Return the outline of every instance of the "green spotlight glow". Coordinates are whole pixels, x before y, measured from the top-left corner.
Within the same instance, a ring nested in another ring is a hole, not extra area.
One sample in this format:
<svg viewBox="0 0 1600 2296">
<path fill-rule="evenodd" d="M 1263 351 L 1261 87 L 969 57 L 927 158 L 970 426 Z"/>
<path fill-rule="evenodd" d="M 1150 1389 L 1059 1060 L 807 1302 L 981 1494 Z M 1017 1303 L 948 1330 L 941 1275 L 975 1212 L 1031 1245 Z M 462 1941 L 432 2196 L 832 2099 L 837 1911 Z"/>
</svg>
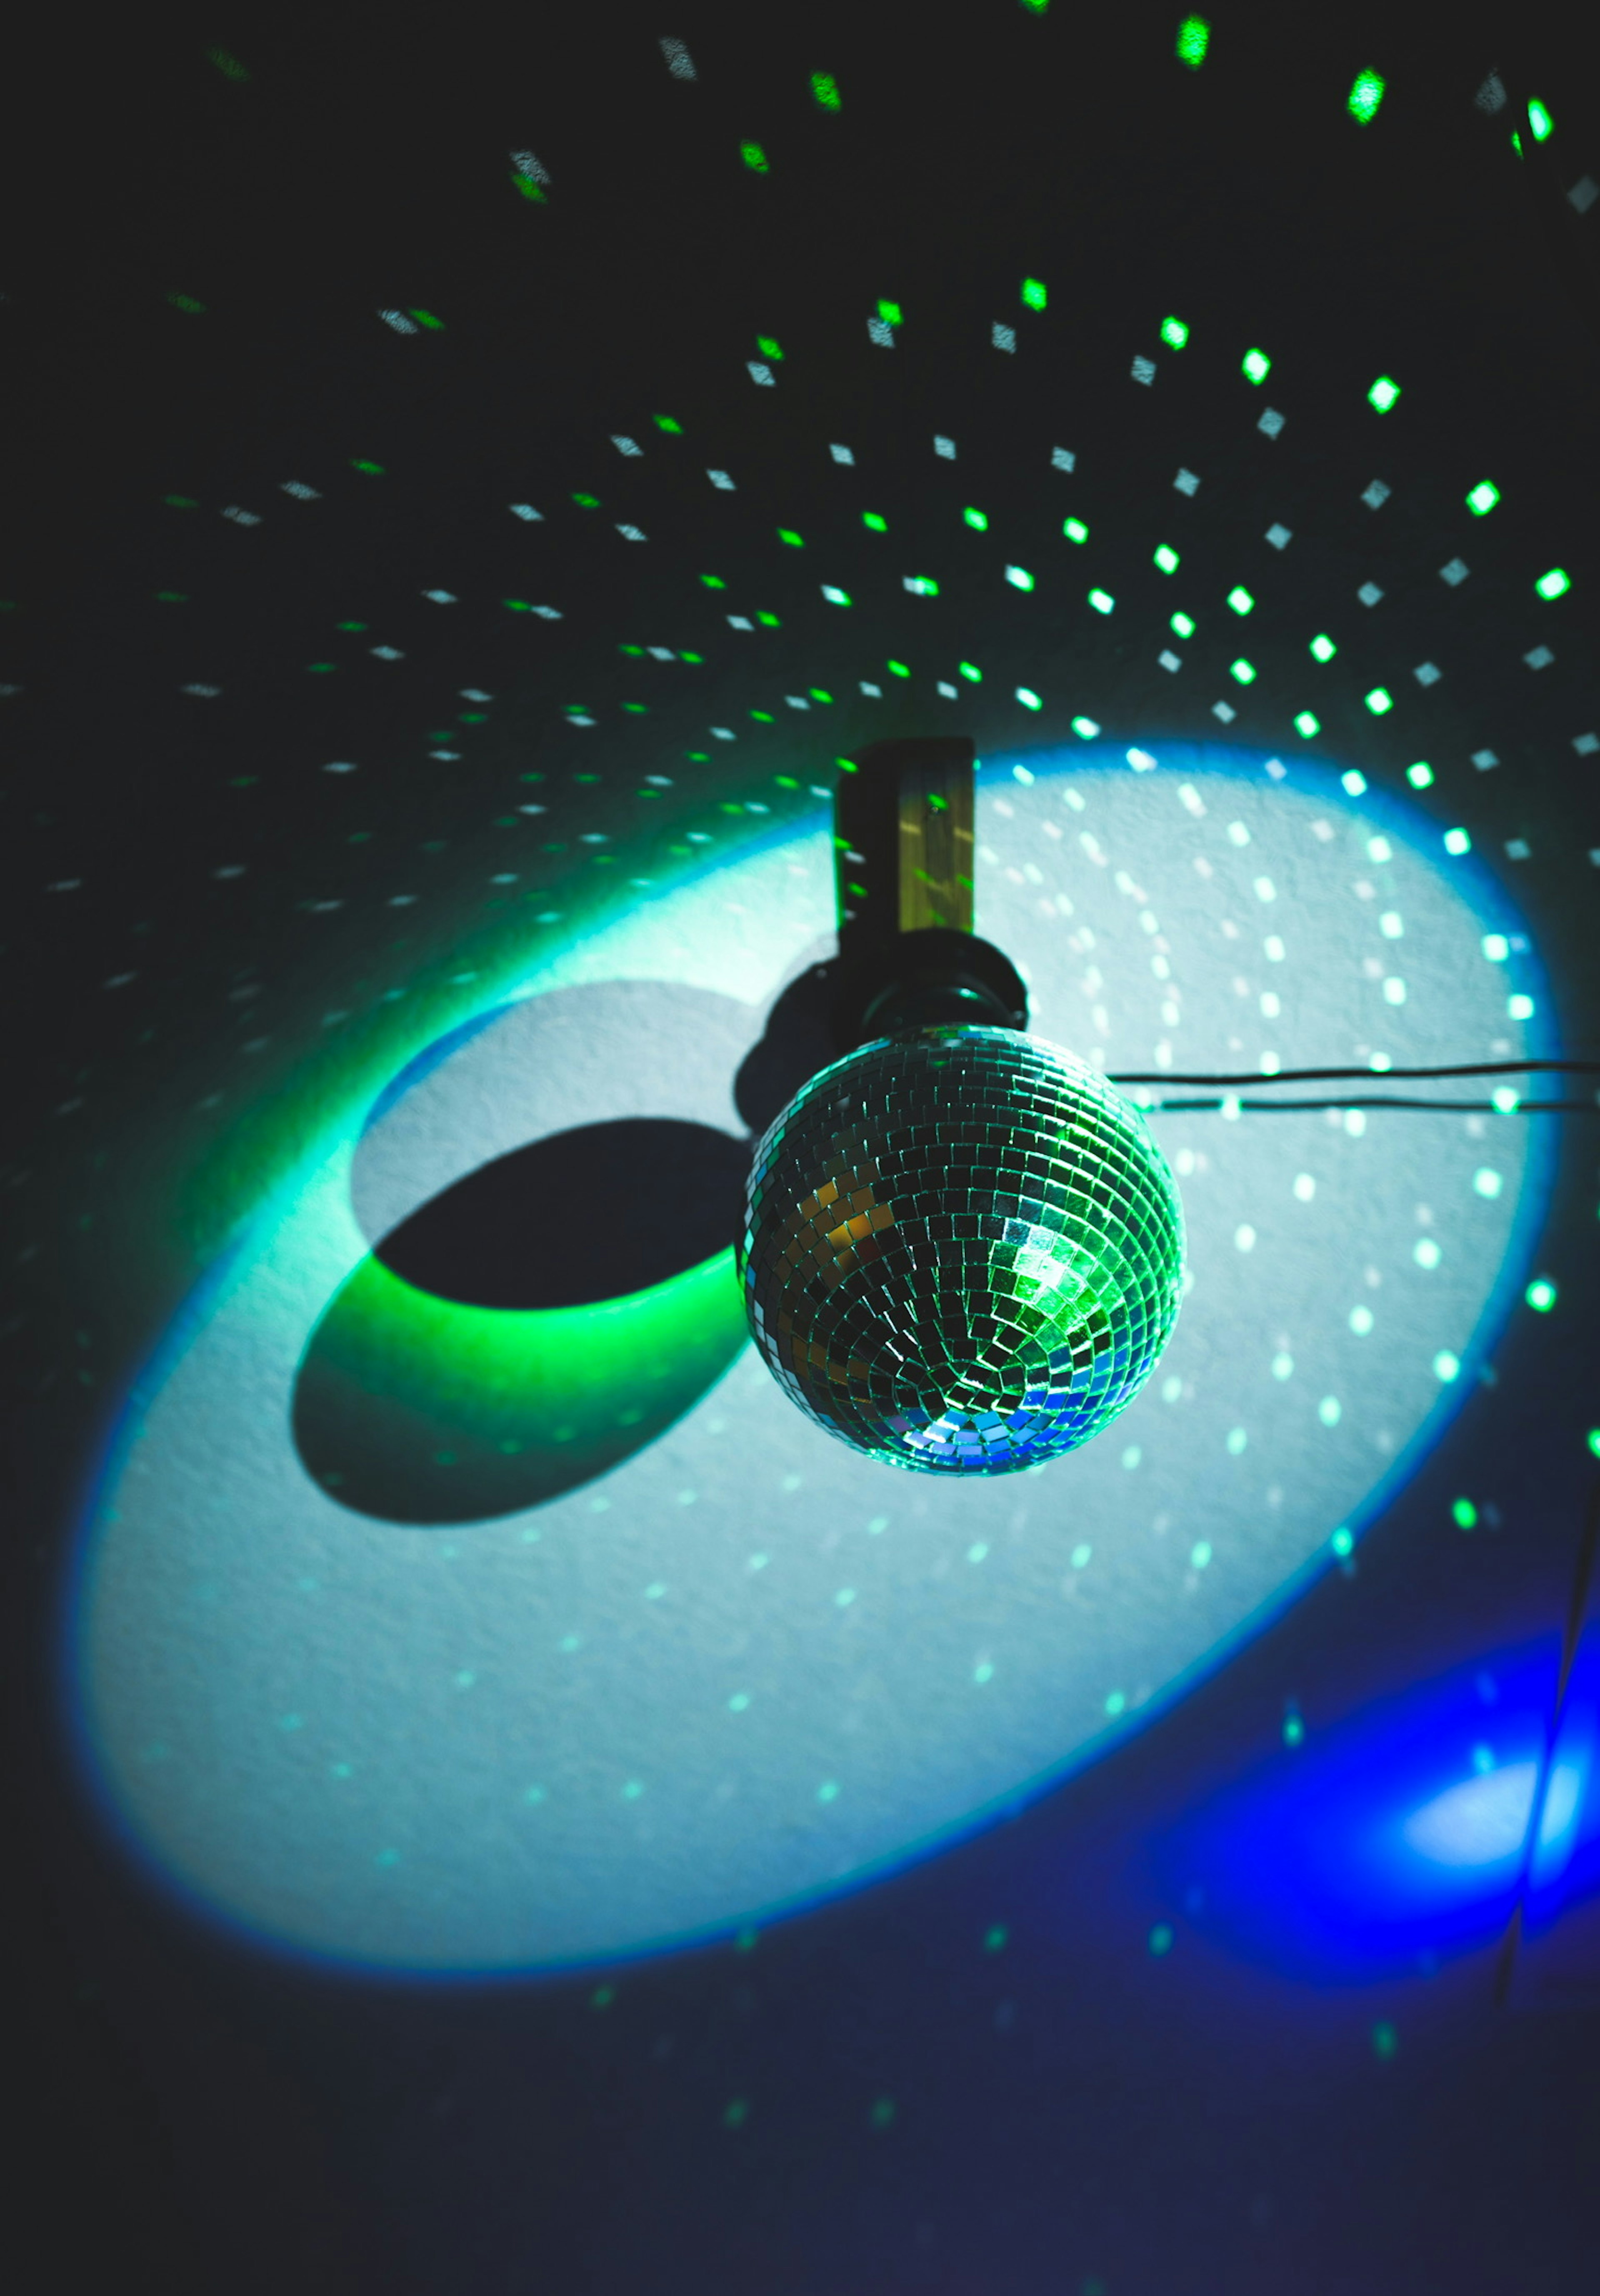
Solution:
<svg viewBox="0 0 1600 2296">
<path fill-rule="evenodd" d="M 1347 101 L 1350 113 L 1358 123 L 1365 124 L 1374 117 L 1383 99 L 1386 84 L 1382 76 L 1373 70 L 1365 70 L 1358 74 L 1351 88 Z"/>
<path fill-rule="evenodd" d="M 1401 393 L 1401 387 L 1390 377 L 1381 376 L 1374 381 L 1366 394 L 1370 404 L 1380 413 L 1387 412 L 1394 406 Z"/>
<path fill-rule="evenodd" d="M 1024 591 L 1032 591 L 1036 586 L 1035 577 L 1031 573 L 1019 566 L 1008 566 L 1005 570 L 1005 579 L 1013 586 Z"/>
<path fill-rule="evenodd" d="M 1075 518 L 1069 518 L 1063 524 L 1063 533 L 1066 537 L 1076 544 L 1085 544 L 1088 538 L 1089 529 L 1084 522 Z"/>
<path fill-rule="evenodd" d="M 1535 140 L 1543 143 L 1554 131 L 1554 121 L 1547 107 L 1538 98 L 1530 98 L 1527 106 L 1529 123 Z"/>
<path fill-rule="evenodd" d="M 1087 603 L 1097 611 L 1103 614 L 1109 614 L 1113 611 L 1115 601 L 1110 594 L 1100 588 L 1094 588 L 1087 594 Z"/>
<path fill-rule="evenodd" d="M 1442 840 L 1446 851 L 1453 857 L 1459 857 L 1471 850 L 1471 839 L 1466 828 L 1455 825 L 1445 832 Z"/>
<path fill-rule="evenodd" d="M 1366 706 L 1375 715 L 1385 715 L 1393 706 L 1392 696 L 1380 685 L 1369 691 L 1364 697 Z"/>
<path fill-rule="evenodd" d="M 1265 380 L 1272 363 L 1268 356 L 1258 348 L 1250 348 L 1242 361 L 1242 371 L 1248 380 L 1258 385 Z"/>
<path fill-rule="evenodd" d="M 1230 666 L 1230 673 L 1242 685 L 1253 683 L 1258 674 L 1254 666 L 1247 660 L 1241 658 L 1235 660 Z"/>
<path fill-rule="evenodd" d="M 1242 586 L 1237 586 L 1228 594 L 1227 603 L 1239 615 L 1247 615 L 1252 611 L 1255 602 L 1252 595 Z"/>
<path fill-rule="evenodd" d="M 1153 554 L 1153 562 L 1159 570 L 1168 574 L 1175 573 L 1180 562 L 1179 554 L 1165 544 L 1157 547 Z"/>
<path fill-rule="evenodd" d="M 1173 632 L 1182 639 L 1186 640 L 1194 636 L 1196 626 L 1193 619 L 1182 611 L 1173 613 L 1169 625 Z"/>
<path fill-rule="evenodd" d="M 1486 480 L 1480 482 L 1470 490 L 1465 498 L 1467 505 L 1475 515 L 1481 516 L 1492 509 L 1502 499 L 1498 488 L 1490 481 Z"/>
<path fill-rule="evenodd" d="M 741 144 L 741 156 L 747 168 L 756 172 L 768 172 L 768 162 L 760 144 L 751 142 Z"/>
<path fill-rule="evenodd" d="M 967 661 L 964 660 L 958 664 L 959 674 L 972 682 L 981 682 L 982 673 L 978 667 Z"/>
<path fill-rule="evenodd" d="M 1021 286 L 1021 299 L 1024 306 L 1034 310 L 1042 310 L 1046 308 L 1047 293 L 1046 284 L 1042 281 L 1030 277 L 1023 280 Z"/>
<path fill-rule="evenodd" d="M 1477 1506 L 1467 1497 L 1458 1497 L 1452 1504 L 1451 1512 L 1454 1521 L 1462 1530 L 1472 1530 L 1476 1525 L 1479 1519 Z"/>
<path fill-rule="evenodd" d="M 903 315 L 901 307 L 894 301 L 881 299 L 878 304 L 878 316 L 886 324 L 892 326 L 902 324 Z"/>
<path fill-rule="evenodd" d="M 1540 1313 L 1547 1313 L 1555 1306 L 1558 1295 L 1556 1284 L 1549 1278 L 1541 1276 L 1530 1283 L 1523 1295 L 1529 1307 Z"/>
<path fill-rule="evenodd" d="M 1354 1539 L 1348 1527 L 1341 1526 L 1332 1535 L 1330 1543 L 1333 1552 L 1342 1559 L 1347 1558 L 1353 1552 Z"/>
<path fill-rule="evenodd" d="M 1309 740 L 1315 737 L 1320 731 L 1319 720 L 1309 710 L 1303 710 L 1295 716 L 1293 722 L 1295 728 L 1303 739 Z"/>
<path fill-rule="evenodd" d="M 841 108 L 841 101 L 836 81 L 833 75 L 821 72 L 813 72 L 810 83 L 815 99 L 820 107 L 830 111 L 838 111 Z"/>
<path fill-rule="evenodd" d="M 1336 643 L 1325 634 L 1317 634 L 1309 643 L 1309 650 L 1318 661 L 1325 663 L 1332 660 L 1337 652 Z"/>
<path fill-rule="evenodd" d="M 984 531 L 988 529 L 989 521 L 987 514 L 980 510 L 970 506 L 964 509 L 963 513 L 964 521 L 974 530 Z"/>
<path fill-rule="evenodd" d="M 1177 29 L 1175 50 L 1177 59 L 1191 70 L 1198 70 L 1203 62 L 1208 50 L 1211 29 L 1206 20 L 1195 15 L 1190 15 L 1183 20 Z"/>
<path fill-rule="evenodd" d="M 1548 601 L 1559 597 L 1571 588 L 1571 580 L 1565 570 L 1555 567 L 1538 578 L 1534 586 L 1539 595 Z"/>
<path fill-rule="evenodd" d="M 887 521 L 880 514 L 871 512 L 863 512 L 863 524 L 869 529 L 877 532 L 887 532 Z"/>
<path fill-rule="evenodd" d="M 1407 767 L 1407 778 L 1411 786 L 1419 790 L 1425 789 L 1433 783 L 1435 776 L 1430 765 L 1424 761 L 1418 761 Z"/>
<path fill-rule="evenodd" d="M 745 1336 L 730 1251 L 649 1290 L 592 1306 L 513 1311 L 458 1304 L 414 1288 L 370 1255 L 341 1288 L 314 1332 L 296 1378 L 294 1431 L 309 1472 L 345 1505 L 396 1521 L 440 1522 L 520 1511 L 575 1487 L 634 1455 L 697 1401 L 735 1356 Z"/>
<path fill-rule="evenodd" d="M 1187 324 L 1180 319 L 1174 316 L 1169 316 L 1162 321 L 1160 332 L 1162 341 L 1174 349 L 1184 348 L 1189 339 L 1190 330 Z"/>
</svg>

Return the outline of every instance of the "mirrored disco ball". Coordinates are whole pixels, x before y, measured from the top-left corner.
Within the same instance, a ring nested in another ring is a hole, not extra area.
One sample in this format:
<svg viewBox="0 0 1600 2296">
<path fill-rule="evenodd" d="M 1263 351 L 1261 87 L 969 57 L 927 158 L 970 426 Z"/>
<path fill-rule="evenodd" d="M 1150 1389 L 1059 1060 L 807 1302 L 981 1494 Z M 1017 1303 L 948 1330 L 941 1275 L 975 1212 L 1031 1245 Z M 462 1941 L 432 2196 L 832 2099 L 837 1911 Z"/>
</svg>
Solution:
<svg viewBox="0 0 1600 2296">
<path fill-rule="evenodd" d="M 938 1026 L 871 1042 L 825 1070 L 800 1092 L 761 1138 L 751 1166 L 739 1264 L 753 1337 L 782 1387 L 825 1429 L 873 1457 L 906 1468 L 958 1473 L 1009 1472 L 1076 1448 L 1109 1423 L 1140 1390 L 1167 1342 L 1177 1311 L 1185 1267 L 1182 1209 L 1169 1168 L 1134 1106 L 1074 1054 L 1008 1029 Z"/>
</svg>

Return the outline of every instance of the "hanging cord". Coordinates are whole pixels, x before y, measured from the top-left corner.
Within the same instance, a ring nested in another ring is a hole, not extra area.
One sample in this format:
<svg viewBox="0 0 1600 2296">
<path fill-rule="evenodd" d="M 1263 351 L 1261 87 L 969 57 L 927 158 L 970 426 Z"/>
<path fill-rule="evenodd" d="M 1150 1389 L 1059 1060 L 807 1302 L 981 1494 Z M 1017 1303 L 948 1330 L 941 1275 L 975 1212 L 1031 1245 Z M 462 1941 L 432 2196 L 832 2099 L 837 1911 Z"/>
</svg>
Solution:
<svg viewBox="0 0 1600 2296">
<path fill-rule="evenodd" d="M 1547 1805 L 1551 1772 L 1579 1647 L 1581 1641 L 1600 1540 L 1600 1484 L 1591 1494 L 1579 1548 L 1571 1590 L 1555 1692 L 1530 1807 L 1514 1903 L 1497 1961 L 1493 1998 L 1502 2007 L 1508 1997 L 1523 1931 L 1526 1906 Z"/>
<path fill-rule="evenodd" d="M 1439 1066 L 1398 1066 L 1376 1071 L 1371 1068 L 1328 1067 L 1286 1070 L 1268 1076 L 1259 1071 L 1207 1074 L 1161 1072 L 1116 1073 L 1107 1080 L 1120 1086 L 1230 1086 L 1276 1087 L 1282 1085 L 1343 1080 L 1371 1082 L 1377 1077 L 1397 1080 L 1442 1079 L 1479 1076 L 1533 1074 L 1600 1075 L 1600 1061 L 1553 1059 L 1470 1063 Z M 1163 1099 L 1153 1103 L 1153 1109 L 1169 1111 L 1301 1111 L 1335 1109 L 1390 1108 L 1487 1114 L 1577 1113 L 1600 1114 L 1600 1101 L 1506 1099 L 1479 1102 L 1379 1094 L 1329 1098 L 1242 1098 L 1231 1092 L 1227 1098 Z"/>
</svg>

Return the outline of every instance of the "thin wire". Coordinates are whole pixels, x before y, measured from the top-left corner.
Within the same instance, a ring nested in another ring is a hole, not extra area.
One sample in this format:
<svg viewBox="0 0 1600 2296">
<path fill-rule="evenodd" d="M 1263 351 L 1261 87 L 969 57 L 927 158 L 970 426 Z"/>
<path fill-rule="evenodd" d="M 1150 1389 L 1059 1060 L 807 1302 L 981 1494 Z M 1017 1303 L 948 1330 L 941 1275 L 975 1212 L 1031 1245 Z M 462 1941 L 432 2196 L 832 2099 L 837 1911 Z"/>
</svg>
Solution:
<svg viewBox="0 0 1600 2296">
<path fill-rule="evenodd" d="M 1506 2005 L 1524 1927 L 1525 1909 L 1547 1800 L 1549 1778 L 1579 1645 L 1582 1637 L 1600 1542 L 1600 1486 L 1596 1486 L 1590 1497 L 1579 1547 L 1570 1595 L 1555 1692 L 1530 1807 L 1514 1903 L 1497 1959 L 1494 1996 L 1497 2005 Z"/>
<path fill-rule="evenodd" d="M 1491 1114 L 1572 1113 L 1600 1115 L 1600 1101 L 1548 1101 L 1518 1102 L 1506 1110 L 1491 1101 L 1457 1101 L 1392 1095 L 1358 1095 L 1340 1099 L 1247 1100 L 1230 1095 L 1227 1100 L 1218 1098 L 1161 1100 L 1152 1103 L 1146 1111 L 1217 1111 L 1230 1108 L 1244 1111 L 1292 1112 L 1310 1111 L 1380 1108 Z"/>
<path fill-rule="evenodd" d="M 1208 1086 L 1246 1085 L 1259 1086 L 1286 1083 L 1355 1079 L 1370 1080 L 1376 1075 L 1397 1079 L 1445 1078 L 1485 1075 L 1544 1073 L 1600 1074 L 1600 1060 L 1536 1059 L 1429 1067 L 1398 1066 L 1376 1071 L 1370 1066 L 1292 1069 L 1265 1075 L 1259 1070 L 1225 1074 L 1197 1074 L 1165 1072 L 1115 1074 L 1107 1079 L 1114 1084 Z"/>
</svg>

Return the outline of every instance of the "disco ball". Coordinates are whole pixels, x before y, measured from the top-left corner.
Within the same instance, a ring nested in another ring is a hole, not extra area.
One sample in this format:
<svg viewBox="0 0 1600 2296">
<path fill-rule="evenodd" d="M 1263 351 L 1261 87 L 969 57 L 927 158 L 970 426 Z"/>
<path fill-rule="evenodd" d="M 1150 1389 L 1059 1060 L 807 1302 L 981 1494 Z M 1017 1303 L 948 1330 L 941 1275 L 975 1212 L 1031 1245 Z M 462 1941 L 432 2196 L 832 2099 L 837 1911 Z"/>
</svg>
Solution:
<svg viewBox="0 0 1600 2296">
<path fill-rule="evenodd" d="M 1005 1028 L 925 1027 L 864 1045 L 812 1078 L 773 1122 L 754 1153 L 738 1259 L 750 1326 L 770 1370 L 796 1403 L 829 1432 L 886 1464 L 949 1473 L 1005 1473 L 1055 1457 L 1087 1441 L 1129 1404 L 1154 1367 L 1176 1318 L 1185 1271 L 1182 1206 L 1169 1166 L 1134 1106 L 1077 1056 Z"/>
</svg>

